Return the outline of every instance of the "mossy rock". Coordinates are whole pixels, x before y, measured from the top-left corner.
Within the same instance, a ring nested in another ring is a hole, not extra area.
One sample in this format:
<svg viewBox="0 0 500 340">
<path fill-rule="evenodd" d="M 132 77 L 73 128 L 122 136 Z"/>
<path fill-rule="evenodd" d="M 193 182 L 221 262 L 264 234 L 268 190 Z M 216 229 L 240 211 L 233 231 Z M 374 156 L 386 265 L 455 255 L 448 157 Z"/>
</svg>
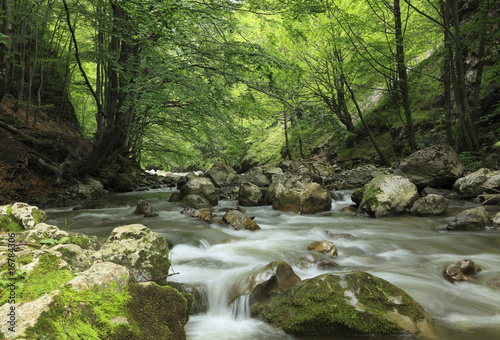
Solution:
<svg viewBox="0 0 500 340">
<path fill-rule="evenodd" d="M 45 212 L 39 209 L 35 206 L 31 206 L 28 204 L 19 202 L 11 205 L 0 206 L 0 231 L 9 232 L 18 232 L 35 227 L 37 224 L 45 222 L 47 217 Z"/>
<path fill-rule="evenodd" d="M 386 335 L 409 334 L 416 334 L 427 331 L 431 318 L 419 304 L 404 291 L 384 280 L 364 272 L 351 272 L 338 274 L 327 274 L 303 281 L 278 291 L 266 300 L 254 305 L 251 310 L 251 315 L 260 319 L 293 335 L 335 335 L 339 334 L 358 335 L 382 334 Z"/>
<path fill-rule="evenodd" d="M 194 194 L 190 194 L 184 197 L 183 197 L 180 203 L 183 207 L 190 207 L 196 209 L 200 209 L 211 208 L 213 205 L 205 198 L 199 195 Z"/>
</svg>

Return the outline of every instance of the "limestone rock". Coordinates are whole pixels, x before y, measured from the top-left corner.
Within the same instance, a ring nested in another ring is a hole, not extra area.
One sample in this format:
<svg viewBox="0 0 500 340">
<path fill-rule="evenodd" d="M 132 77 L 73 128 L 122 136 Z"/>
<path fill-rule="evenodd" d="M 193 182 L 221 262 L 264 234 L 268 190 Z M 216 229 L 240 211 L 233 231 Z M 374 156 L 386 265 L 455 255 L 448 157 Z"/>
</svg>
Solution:
<svg viewBox="0 0 500 340">
<path fill-rule="evenodd" d="M 212 183 L 210 179 L 202 177 L 195 177 L 187 182 L 186 184 L 181 187 L 180 191 L 181 195 L 181 199 L 187 196 L 192 194 L 201 196 L 207 200 L 213 205 L 217 205 L 218 201 L 214 184 Z"/>
<path fill-rule="evenodd" d="M 484 192 L 491 193 L 497 193 L 500 189 L 500 171 L 491 171 L 486 168 L 482 168 L 464 177 L 460 178 L 454 183 L 453 188 L 458 193 L 463 197 L 467 198 L 471 197 L 475 197 Z"/>
<path fill-rule="evenodd" d="M 453 231 L 472 231 L 483 230 L 486 226 L 489 220 L 488 214 L 486 210 L 483 206 L 481 206 L 472 209 L 468 209 L 458 214 L 453 222 L 449 223 L 446 227 L 446 230 Z"/>
<path fill-rule="evenodd" d="M 293 335 L 378 335 L 419 334 L 427 331 L 431 318 L 419 304 L 410 296 L 406 292 L 384 280 L 364 272 L 348 272 L 350 273 L 328 274 L 305 280 L 279 290 L 263 301 L 255 304 L 251 310 L 252 317 L 258 318 Z"/>
<path fill-rule="evenodd" d="M 245 206 L 258 206 L 262 200 L 262 193 L 259 187 L 251 183 L 247 182 L 244 182 L 240 184 L 238 201 L 240 205 Z"/>
<path fill-rule="evenodd" d="M 118 288 L 118 292 L 120 291 L 129 284 L 132 277 L 129 270 L 125 267 L 111 262 L 101 262 L 95 264 L 87 270 L 81 273 L 77 276 L 63 285 L 70 285 L 75 290 L 80 292 L 91 288 L 98 285 L 101 289 L 108 288 L 113 288 L 115 284 Z"/>
<path fill-rule="evenodd" d="M 410 212 L 413 215 L 423 216 L 432 215 L 440 215 L 444 213 L 449 205 L 449 200 L 441 195 L 431 194 L 426 196 L 425 196 L 416 200 L 411 207 Z"/>
<path fill-rule="evenodd" d="M 311 214 L 323 211 L 327 211 L 331 210 L 332 199 L 329 192 L 316 183 L 308 183 L 301 187 L 286 190 L 279 193 L 276 197 L 273 203 L 273 209 L 282 211 L 305 214 Z"/>
<path fill-rule="evenodd" d="M 206 174 L 206 175 L 213 183 L 217 188 L 229 186 L 236 184 L 237 180 L 237 174 L 235 170 L 228 166 L 218 162 L 216 162 L 210 169 Z"/>
<path fill-rule="evenodd" d="M 241 212 L 237 210 L 230 210 L 223 216 L 222 221 L 229 225 L 233 228 L 237 230 L 251 230 L 253 231 L 261 229 L 254 221 Z"/>
<path fill-rule="evenodd" d="M 323 253 L 327 255 L 336 257 L 338 254 L 337 249 L 334 243 L 330 241 L 315 241 L 310 244 L 307 249 L 310 251 L 313 251 Z"/>
<path fill-rule="evenodd" d="M 417 187 L 411 181 L 404 177 L 396 175 L 382 175 L 374 178 L 364 187 L 363 194 L 363 198 L 358 207 L 358 212 L 364 213 L 376 217 L 392 216 L 406 213 L 407 209 L 418 197 Z"/>
<path fill-rule="evenodd" d="M 0 227 L 5 227 L 10 224 L 19 225 L 21 229 L 31 229 L 39 223 L 45 222 L 47 217 L 45 212 L 39 209 L 35 206 L 30 206 L 29 204 L 18 202 L 11 205 L 0 206 Z"/>
<path fill-rule="evenodd" d="M 436 145 L 418 151 L 410 155 L 409 157 L 402 161 L 395 174 L 404 176 L 411 180 L 420 189 L 426 186 L 435 187 L 451 188 L 456 180 L 463 174 L 464 168 L 460 163 L 458 155 L 452 147 L 447 145 Z"/>
<path fill-rule="evenodd" d="M 85 251 L 79 246 L 75 244 L 60 244 L 51 248 L 51 250 L 61 253 L 62 259 L 68 263 L 71 267 L 78 271 L 82 271 L 87 269 L 91 267 L 92 263 L 91 258 L 90 260 Z"/>
<path fill-rule="evenodd" d="M 264 174 L 262 169 L 256 168 L 254 168 L 240 175 L 239 176 L 239 183 L 243 183 L 246 182 L 251 183 L 259 187 L 266 187 L 270 185 L 270 182 L 267 176 Z"/>
</svg>

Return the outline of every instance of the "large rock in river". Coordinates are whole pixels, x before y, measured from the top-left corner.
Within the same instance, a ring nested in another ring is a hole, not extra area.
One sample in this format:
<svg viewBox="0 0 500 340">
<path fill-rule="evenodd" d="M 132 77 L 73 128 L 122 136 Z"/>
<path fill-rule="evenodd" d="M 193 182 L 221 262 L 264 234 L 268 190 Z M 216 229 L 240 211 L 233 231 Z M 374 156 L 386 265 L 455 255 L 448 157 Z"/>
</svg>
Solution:
<svg viewBox="0 0 500 340">
<path fill-rule="evenodd" d="M 253 220 L 241 212 L 237 210 L 230 210 L 223 216 L 222 221 L 227 224 L 233 228 L 237 230 L 251 230 L 253 231 L 261 229 Z"/>
<path fill-rule="evenodd" d="M 184 185 L 180 189 L 181 196 L 181 200 L 186 196 L 194 194 L 194 195 L 198 195 L 206 199 L 213 205 L 218 205 L 218 198 L 217 198 L 215 186 L 209 178 L 199 177 L 195 177 L 190 180 Z"/>
<path fill-rule="evenodd" d="M 500 190 L 500 171 L 492 171 L 486 168 L 482 168 L 464 177 L 460 178 L 454 183 L 453 188 L 458 193 L 465 198 L 476 197 L 484 192 L 489 193 L 498 193 Z"/>
<path fill-rule="evenodd" d="M 230 167 L 226 165 L 219 162 L 216 162 L 205 175 L 210 178 L 213 183 L 216 187 L 222 187 L 234 185 L 236 184 L 238 180 L 236 171 Z"/>
<path fill-rule="evenodd" d="M 245 182 L 240 184 L 238 201 L 240 205 L 245 206 L 258 206 L 262 200 L 262 193 L 261 189 L 257 186 L 251 183 Z"/>
<path fill-rule="evenodd" d="M 396 175 L 382 175 L 374 178 L 363 188 L 363 197 L 358 208 L 358 212 L 364 213 L 375 217 L 379 217 L 397 215 L 405 213 L 407 210 L 418 197 L 417 187 L 411 181 L 404 177 Z"/>
<path fill-rule="evenodd" d="M 316 183 L 309 183 L 299 187 L 286 190 L 278 193 L 273 203 L 273 209 L 282 211 L 305 214 L 311 214 L 319 212 L 332 210 L 331 209 L 332 198 L 329 192 Z"/>
<path fill-rule="evenodd" d="M 485 229 L 486 226 L 489 221 L 489 217 L 487 212 L 483 205 L 475 208 L 463 211 L 457 215 L 454 221 L 450 223 L 446 226 L 446 230 L 453 231 L 476 231 Z"/>
<path fill-rule="evenodd" d="M 421 189 L 427 186 L 436 187 L 451 188 L 456 180 L 463 174 L 464 168 L 460 163 L 458 155 L 452 147 L 447 145 L 436 145 L 417 151 L 401 162 L 401 163 L 395 174 L 401 175 L 409 179 Z"/>
<path fill-rule="evenodd" d="M 410 212 L 412 215 L 423 216 L 435 215 L 439 215 L 443 214 L 446 210 L 449 204 L 449 200 L 443 196 L 435 194 L 430 194 L 416 200 L 411 207 Z"/>
<path fill-rule="evenodd" d="M 257 303 L 251 308 L 251 315 L 260 319 L 293 335 L 363 335 L 382 334 L 386 335 L 415 334 L 426 332 L 431 321 L 430 317 L 420 305 L 410 296 L 406 292 L 384 280 L 364 272 L 349 272 L 351 273 L 327 274 L 306 280 L 277 291 L 263 302 Z"/>
</svg>

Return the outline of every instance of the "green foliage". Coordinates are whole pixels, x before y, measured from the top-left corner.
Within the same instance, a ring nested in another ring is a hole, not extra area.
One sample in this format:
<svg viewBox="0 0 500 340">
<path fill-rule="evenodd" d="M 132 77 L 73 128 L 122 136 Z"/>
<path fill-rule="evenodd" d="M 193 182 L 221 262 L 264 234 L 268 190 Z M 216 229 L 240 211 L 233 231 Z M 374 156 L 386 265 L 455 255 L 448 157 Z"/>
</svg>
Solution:
<svg viewBox="0 0 500 340">
<path fill-rule="evenodd" d="M 461 163 L 466 171 L 473 171 L 477 170 L 481 167 L 483 163 L 481 159 L 482 153 L 481 151 L 467 151 L 459 154 L 459 158 Z"/>
</svg>

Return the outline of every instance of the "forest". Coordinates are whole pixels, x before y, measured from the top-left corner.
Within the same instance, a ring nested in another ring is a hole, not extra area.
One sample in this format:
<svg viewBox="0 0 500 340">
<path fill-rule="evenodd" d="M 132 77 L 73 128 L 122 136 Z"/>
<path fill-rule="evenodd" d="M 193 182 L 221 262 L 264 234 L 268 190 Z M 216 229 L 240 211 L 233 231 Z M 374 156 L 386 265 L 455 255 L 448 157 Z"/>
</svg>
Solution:
<svg viewBox="0 0 500 340">
<path fill-rule="evenodd" d="M 499 5 L 493 0 L 450 1 L 410 0 L 387 1 L 281 0 L 259 1 L 208 0 L 198 1 L 59 1 L 3 0 L 2 8 L 0 100 L 13 112 L 21 113 L 26 126 L 36 127 L 42 120 L 54 125 L 63 123 L 88 144 L 85 153 L 51 141 L 53 148 L 66 154 L 54 159 L 49 151 L 30 157 L 30 162 L 61 178 L 79 173 L 98 175 L 99 170 L 125 160 L 143 168 L 150 164 L 165 169 L 200 169 L 218 161 L 240 169 L 259 164 L 276 163 L 284 159 L 302 159 L 320 155 L 349 166 L 371 161 L 388 166 L 420 148 L 439 143 L 453 145 L 465 163 L 480 163 L 498 140 L 500 66 L 498 62 L 499 40 Z M 14 124 L 1 120 L 5 129 Z"/>
</svg>

